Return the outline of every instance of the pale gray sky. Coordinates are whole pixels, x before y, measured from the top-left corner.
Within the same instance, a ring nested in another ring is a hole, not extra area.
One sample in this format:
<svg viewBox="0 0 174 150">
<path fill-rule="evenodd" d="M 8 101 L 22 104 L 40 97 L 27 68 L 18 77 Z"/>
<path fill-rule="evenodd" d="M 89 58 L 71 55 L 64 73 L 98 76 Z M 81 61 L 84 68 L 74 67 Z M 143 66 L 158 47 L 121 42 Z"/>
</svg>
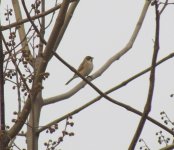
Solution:
<svg viewBox="0 0 174 150">
<path fill-rule="evenodd" d="M 94 69 L 92 73 L 99 69 L 111 56 L 121 50 L 128 42 L 136 24 L 141 11 L 144 4 L 144 0 L 124 0 L 120 1 L 112 0 L 105 1 L 97 0 L 80 1 L 69 26 L 57 52 L 72 65 L 77 68 L 80 63 L 86 55 L 90 55 L 94 57 Z M 118 106 L 111 103 L 103 99 L 74 116 L 73 119 L 75 126 L 69 130 L 75 133 L 75 137 L 66 137 L 63 143 L 56 149 L 69 150 L 127 150 L 138 124 L 140 117 Z M 104 74 L 91 82 L 104 91 L 105 91 L 118 84 L 147 67 L 151 64 L 151 59 L 153 51 L 153 45 L 155 20 L 154 7 L 150 6 L 142 28 L 131 50 L 119 60 L 114 63 L 110 67 Z M 173 67 L 174 63 L 173 58 L 158 67 L 156 74 L 155 90 L 153 100 L 152 111 L 149 115 L 160 121 L 160 112 L 164 110 L 172 120 L 173 116 L 173 109 L 174 101 L 169 95 L 174 92 L 173 80 L 174 74 Z M 87 86 L 67 100 L 47 106 L 42 111 L 40 125 L 42 126 L 56 118 L 61 116 L 91 100 L 98 95 L 91 87 Z M 71 89 L 79 83 L 80 79 L 75 79 L 67 86 L 65 86 L 66 81 L 74 74 L 57 60 L 53 58 L 49 65 L 47 70 L 52 75 L 44 82 L 45 88 L 43 94 L 44 98 L 61 94 Z M 126 104 L 143 111 L 147 96 L 149 81 L 149 74 L 146 74 L 130 83 L 124 87 L 110 94 L 111 97 Z M 173 52 L 173 48 L 174 30 L 173 31 L 174 21 L 172 15 L 174 12 L 173 6 L 169 6 L 161 17 L 160 50 L 158 58 L 162 58 Z M 155 133 L 160 130 L 157 126 L 147 121 L 141 136 L 152 150 L 158 149 L 161 147 L 158 143 Z M 16 99 L 12 99 L 15 93 L 8 93 L 9 86 L 6 89 L 6 106 L 7 122 L 9 123 L 12 117 L 12 113 L 16 107 Z M 57 135 L 49 135 L 44 132 L 40 137 L 40 141 L 39 150 L 44 149 L 43 142 L 49 137 L 54 137 L 56 139 Z M 2 13 L 10 0 L 2 1 Z M 48 8 L 54 5 L 50 0 Z M 44 36 L 48 39 L 50 31 Z M 140 145 L 138 143 L 136 149 L 139 149 Z M 48 17 L 48 22 L 51 17 Z"/>
</svg>

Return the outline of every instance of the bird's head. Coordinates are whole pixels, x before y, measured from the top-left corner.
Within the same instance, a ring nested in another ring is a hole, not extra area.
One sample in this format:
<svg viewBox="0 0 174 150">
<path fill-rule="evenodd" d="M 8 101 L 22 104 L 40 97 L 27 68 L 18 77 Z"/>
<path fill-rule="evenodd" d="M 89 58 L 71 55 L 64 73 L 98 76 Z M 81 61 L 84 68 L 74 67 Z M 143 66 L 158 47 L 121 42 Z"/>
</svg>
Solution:
<svg viewBox="0 0 174 150">
<path fill-rule="evenodd" d="M 86 59 L 88 61 L 93 61 L 93 57 L 89 56 L 86 56 L 85 60 Z"/>
</svg>

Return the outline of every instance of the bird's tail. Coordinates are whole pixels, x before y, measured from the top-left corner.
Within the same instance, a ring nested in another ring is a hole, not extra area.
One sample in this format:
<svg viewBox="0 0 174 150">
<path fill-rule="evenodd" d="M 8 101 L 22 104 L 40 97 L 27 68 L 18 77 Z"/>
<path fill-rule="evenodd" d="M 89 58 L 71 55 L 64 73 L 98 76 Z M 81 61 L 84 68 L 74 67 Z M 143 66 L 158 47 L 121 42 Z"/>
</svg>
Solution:
<svg viewBox="0 0 174 150">
<path fill-rule="evenodd" d="M 68 85 L 75 77 L 73 77 L 64 85 Z"/>
</svg>

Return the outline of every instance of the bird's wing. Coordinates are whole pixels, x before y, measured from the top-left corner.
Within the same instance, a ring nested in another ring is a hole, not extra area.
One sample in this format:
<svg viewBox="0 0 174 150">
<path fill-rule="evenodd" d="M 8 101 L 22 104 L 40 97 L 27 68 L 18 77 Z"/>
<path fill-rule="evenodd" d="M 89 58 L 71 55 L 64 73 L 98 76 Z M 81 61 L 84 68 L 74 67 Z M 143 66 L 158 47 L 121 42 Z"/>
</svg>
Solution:
<svg viewBox="0 0 174 150">
<path fill-rule="evenodd" d="M 78 73 L 79 72 L 84 69 L 85 64 L 84 66 L 85 62 L 85 58 L 82 63 L 80 65 L 78 69 Z"/>
</svg>

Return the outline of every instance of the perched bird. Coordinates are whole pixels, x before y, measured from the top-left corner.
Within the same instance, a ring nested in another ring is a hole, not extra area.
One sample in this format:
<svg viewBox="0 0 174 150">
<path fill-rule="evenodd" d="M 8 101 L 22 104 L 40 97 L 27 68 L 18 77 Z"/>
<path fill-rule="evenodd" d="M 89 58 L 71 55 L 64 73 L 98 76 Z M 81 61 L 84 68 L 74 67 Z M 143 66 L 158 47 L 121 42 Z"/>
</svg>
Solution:
<svg viewBox="0 0 174 150">
<path fill-rule="evenodd" d="M 84 76 L 84 77 L 89 75 L 93 69 L 93 57 L 89 56 L 86 56 L 83 61 L 80 65 L 77 71 L 82 75 Z M 75 74 L 74 75 L 66 84 L 66 85 L 70 83 L 73 79 L 77 78 L 78 76 L 79 75 Z"/>
</svg>

